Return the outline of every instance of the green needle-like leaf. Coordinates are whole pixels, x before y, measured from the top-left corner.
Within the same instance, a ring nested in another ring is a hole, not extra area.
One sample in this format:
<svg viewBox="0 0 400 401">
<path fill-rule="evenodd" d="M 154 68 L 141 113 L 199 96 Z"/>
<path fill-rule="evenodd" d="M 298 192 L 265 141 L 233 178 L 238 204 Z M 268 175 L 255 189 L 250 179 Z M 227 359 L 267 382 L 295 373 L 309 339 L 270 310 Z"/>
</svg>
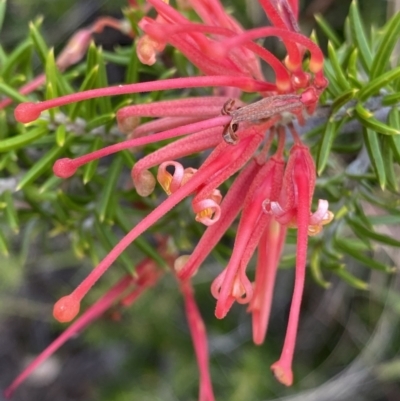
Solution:
<svg viewBox="0 0 400 401">
<path fill-rule="evenodd" d="M 86 164 L 83 169 L 83 182 L 85 185 L 89 182 L 90 182 L 94 175 L 96 171 L 98 164 L 99 160 L 95 160 L 91 162 Z M 103 147 L 104 145 L 104 140 L 100 137 L 96 137 L 93 141 L 92 145 L 89 152 L 93 152 Z"/>
<path fill-rule="evenodd" d="M 322 273 L 321 268 L 321 253 L 319 249 L 317 249 L 312 253 L 310 261 L 310 270 L 313 277 L 317 284 L 321 286 L 326 289 L 330 287 L 331 283 L 325 280 Z"/>
<path fill-rule="evenodd" d="M 18 45 L 7 58 L 6 62 L 4 64 L 1 68 L 1 73 L 2 77 L 6 80 L 10 78 L 11 73 L 19 64 L 22 60 L 30 56 L 33 45 L 31 40 L 32 39 L 28 38 Z"/>
<path fill-rule="evenodd" d="M 329 59 L 333 68 L 336 80 L 342 91 L 345 91 L 351 89 L 351 87 L 348 81 L 345 76 L 344 72 L 337 56 L 336 51 L 331 42 L 328 42 L 328 53 Z"/>
<path fill-rule="evenodd" d="M 65 143 L 66 137 L 66 128 L 64 124 L 62 124 L 58 126 L 56 130 L 55 135 L 56 142 L 59 147 L 63 147 Z"/>
<path fill-rule="evenodd" d="M 365 227 L 363 223 L 357 218 L 353 216 L 354 217 L 347 217 L 347 221 L 350 223 L 352 228 L 356 228 L 362 235 L 371 239 L 372 240 L 391 246 L 396 247 L 400 247 L 400 240 L 393 238 L 383 234 L 377 233 L 371 228 Z"/>
<path fill-rule="evenodd" d="M 17 211 L 16 212 L 14 201 L 12 197 L 11 191 L 8 190 L 3 193 L 3 198 L 6 204 L 6 207 L 4 213 L 9 226 L 16 233 L 20 232 L 19 231 L 19 219 Z"/>
<path fill-rule="evenodd" d="M 5 15 L 6 5 L 6 0 L 0 0 L 0 31 L 1 31 Z"/>
<path fill-rule="evenodd" d="M 107 253 L 113 248 L 118 241 L 117 237 L 115 235 L 109 226 L 105 224 L 100 220 L 100 222 L 95 218 L 95 225 L 96 231 Z M 132 260 L 128 256 L 125 252 L 121 252 L 123 253 L 117 258 L 117 262 L 122 263 L 129 274 L 130 273 L 134 273 L 134 264 Z"/>
<path fill-rule="evenodd" d="M 0 80 L 0 93 L 1 93 L 14 100 L 17 102 L 25 102 L 29 100 L 26 96 L 22 95 L 16 90 L 10 86 Z"/>
<path fill-rule="evenodd" d="M 350 90 L 343 92 L 340 96 L 335 99 L 332 105 L 331 110 L 331 115 L 332 115 L 331 119 L 335 120 L 335 114 L 345 105 L 350 101 L 355 98 L 357 93 L 358 93 L 358 89 L 350 89 Z"/>
<path fill-rule="evenodd" d="M 106 125 L 115 120 L 115 113 L 110 113 L 108 114 L 101 115 L 99 116 L 94 118 L 87 123 L 86 127 L 86 131 L 90 132 L 92 130 L 98 127 Z"/>
<path fill-rule="evenodd" d="M 349 15 L 349 20 L 351 35 L 357 46 L 359 50 L 360 60 L 367 74 L 370 70 L 373 59 L 371 51 L 369 44 L 363 25 L 360 14 L 359 13 L 357 1 L 353 0 L 350 6 Z"/>
<path fill-rule="evenodd" d="M 365 143 L 367 148 L 370 160 L 374 168 L 377 179 L 382 190 L 384 190 L 386 185 L 386 176 L 384 163 L 379 138 L 377 133 L 365 127 L 363 131 Z"/>
<path fill-rule="evenodd" d="M 96 82 L 99 69 L 99 66 L 95 66 L 91 71 L 90 73 L 86 75 L 84 80 L 80 88 L 79 87 L 79 91 L 83 91 L 94 88 L 95 86 L 95 82 Z M 87 101 L 83 102 L 78 102 L 73 104 L 70 110 L 70 116 L 71 120 L 75 120 L 83 104 L 86 104 L 92 100 Z"/>
<path fill-rule="evenodd" d="M 390 136 L 385 136 L 381 138 L 382 149 L 382 153 L 384 156 L 383 160 L 384 162 L 388 188 L 393 191 L 398 192 L 399 188 L 398 182 L 398 178 L 395 171 L 395 164 L 393 152 L 391 144 Z"/>
<path fill-rule="evenodd" d="M 26 133 L 0 141 L 0 152 L 7 152 L 11 150 L 15 150 L 25 146 L 33 142 L 40 137 L 45 135 L 48 131 L 47 125 L 41 125 L 27 131 Z"/>
<path fill-rule="evenodd" d="M 360 90 L 358 94 L 358 98 L 362 101 L 366 100 L 380 91 L 380 89 L 389 84 L 400 77 L 400 66 L 390 71 L 386 72 L 369 82 Z"/>
<path fill-rule="evenodd" d="M 387 272 L 393 272 L 393 268 L 388 266 L 373 259 L 367 256 L 362 252 L 355 248 L 345 239 L 341 239 L 336 237 L 334 241 L 335 247 L 340 251 L 350 256 L 354 259 L 357 260 L 366 266 L 375 270 Z"/>
<path fill-rule="evenodd" d="M 166 262 L 156 250 L 153 245 L 149 244 L 146 240 L 139 236 L 134 243 L 137 248 L 146 255 L 155 261 L 161 266 L 165 268 L 169 268 Z M 126 218 L 124 213 L 123 208 L 120 207 L 115 210 L 115 220 L 118 225 L 127 233 L 133 228 L 129 224 L 129 219 Z"/>
<path fill-rule="evenodd" d="M 332 272 L 353 287 L 360 290 L 368 290 L 369 288 L 369 284 L 364 281 L 358 278 L 352 274 L 347 270 L 344 268 L 336 268 L 338 269 L 333 269 Z"/>
<path fill-rule="evenodd" d="M 17 186 L 17 190 L 24 188 L 28 184 L 32 182 L 42 175 L 46 171 L 52 168 L 53 162 L 65 151 L 64 148 L 60 147 L 57 145 L 51 149 L 47 151 L 45 155 L 33 165 L 33 166 L 22 178 Z"/>
<path fill-rule="evenodd" d="M 317 158 L 317 171 L 318 175 L 321 175 L 325 168 L 328 161 L 334 140 L 343 123 L 345 119 L 340 120 L 342 121 L 330 121 L 330 119 L 326 125 L 326 128 L 323 134 L 318 153 Z"/>
<path fill-rule="evenodd" d="M 322 15 L 323 14 L 315 14 L 314 17 L 318 24 L 321 29 L 329 40 L 336 48 L 340 46 L 341 45 L 341 41 L 337 34 L 334 31 L 329 24 Z"/>
<path fill-rule="evenodd" d="M 7 239 L 5 235 L 1 229 L 0 231 L 0 250 L 1 254 L 2 254 L 6 257 L 10 256 L 9 255 Z"/>
<path fill-rule="evenodd" d="M 42 22 L 42 18 L 37 20 L 29 24 L 30 36 L 34 44 L 36 50 L 39 56 L 42 61 L 43 65 L 46 65 L 46 59 L 49 52 L 49 50 L 43 37 L 39 32 L 39 28 Z"/>
<path fill-rule="evenodd" d="M 54 55 L 54 50 L 52 47 L 48 53 L 47 57 L 46 58 L 46 66 L 45 70 L 46 80 L 46 85 L 47 87 L 51 86 L 51 93 L 46 93 L 46 99 L 48 99 L 53 98 L 58 96 L 57 88 L 58 86 L 58 70 L 56 66 Z"/>
<path fill-rule="evenodd" d="M 117 155 L 114 159 L 108 171 L 104 186 L 99 197 L 98 210 L 100 223 L 105 221 L 106 217 L 113 216 L 113 211 L 109 209 L 112 205 L 111 200 L 115 193 L 115 190 L 117 183 L 122 167 L 122 156 Z"/>
<path fill-rule="evenodd" d="M 381 38 L 380 43 L 373 60 L 370 73 L 370 78 L 374 79 L 380 76 L 387 68 L 389 64 L 390 58 L 395 46 L 398 41 L 400 34 L 400 13 L 397 13 L 386 25 L 384 34 Z"/>
<path fill-rule="evenodd" d="M 397 108 L 393 108 L 389 113 L 388 118 L 388 125 L 392 126 L 395 129 L 400 130 L 400 118 L 399 111 Z M 400 136 L 398 136 L 392 135 L 394 136 L 390 136 L 390 142 L 392 147 L 393 153 L 393 155 L 398 164 L 400 164 Z"/>
<path fill-rule="evenodd" d="M 400 135 L 400 130 L 392 127 L 376 119 L 373 114 L 362 106 L 359 102 L 355 108 L 356 116 L 363 125 L 371 130 L 376 131 L 382 134 L 389 135 Z"/>
</svg>

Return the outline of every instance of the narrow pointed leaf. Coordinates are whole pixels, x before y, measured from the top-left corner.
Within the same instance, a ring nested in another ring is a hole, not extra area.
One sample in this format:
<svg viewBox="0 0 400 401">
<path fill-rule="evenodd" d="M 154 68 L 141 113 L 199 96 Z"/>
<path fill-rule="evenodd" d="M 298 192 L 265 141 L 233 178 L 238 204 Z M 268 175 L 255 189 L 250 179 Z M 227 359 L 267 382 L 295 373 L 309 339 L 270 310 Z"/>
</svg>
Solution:
<svg viewBox="0 0 400 401">
<path fill-rule="evenodd" d="M 105 63 L 101 49 L 98 50 L 99 69 L 99 73 L 97 77 L 97 83 L 98 87 L 108 87 L 108 81 L 106 69 L 105 67 L 106 63 Z M 107 96 L 103 96 L 96 99 L 96 100 L 100 110 L 101 114 L 110 114 L 114 111 L 112 107 L 111 99 Z"/>
<path fill-rule="evenodd" d="M 51 86 L 51 93 L 46 92 L 46 99 L 54 98 L 58 96 L 57 88 L 58 86 L 58 72 L 55 61 L 54 54 L 54 50 L 52 47 L 48 53 L 47 57 L 46 58 L 46 66 L 45 70 L 46 76 L 46 87 Z"/>
<path fill-rule="evenodd" d="M 59 147 L 63 147 L 65 143 L 66 139 L 66 126 L 63 124 L 62 124 L 58 126 L 56 130 L 55 135 L 56 142 Z"/>
<path fill-rule="evenodd" d="M 331 109 L 331 113 L 334 119 L 335 112 L 336 113 L 345 105 L 357 96 L 358 90 L 359 89 L 354 89 L 354 88 L 347 91 L 343 92 L 340 96 L 335 99 L 332 105 Z"/>
<path fill-rule="evenodd" d="M 366 84 L 358 93 L 358 98 L 362 101 L 364 101 L 376 94 L 379 93 L 380 89 L 389 84 L 400 77 L 400 67 L 398 67 L 385 73 L 383 73 L 379 76 Z"/>
<path fill-rule="evenodd" d="M 382 134 L 389 135 L 400 135 L 400 130 L 390 126 L 376 119 L 372 113 L 366 109 L 359 103 L 358 103 L 355 109 L 357 119 L 366 127 L 371 130 L 376 131 Z"/>
<path fill-rule="evenodd" d="M 77 202 L 69 195 L 65 193 L 64 193 L 61 189 L 57 191 L 57 199 L 59 200 L 60 204 L 64 206 L 66 211 L 74 211 L 82 213 L 86 212 L 86 208 Z"/>
<path fill-rule="evenodd" d="M 370 70 L 373 58 L 369 44 L 359 12 L 358 7 L 357 1 L 353 0 L 350 6 L 349 15 L 349 24 L 352 38 L 357 46 L 359 50 L 360 60 L 367 74 Z"/>
<path fill-rule="evenodd" d="M 331 285 L 331 283 L 325 280 L 322 273 L 321 268 L 321 252 L 317 249 L 312 253 L 310 263 L 310 270 L 313 277 L 317 284 L 326 289 L 328 289 Z"/>
<path fill-rule="evenodd" d="M 314 17 L 322 31 L 323 31 L 325 35 L 334 46 L 336 48 L 340 46 L 341 45 L 341 41 L 340 39 L 326 20 L 322 15 L 322 14 L 317 13 L 319 14 L 314 15 Z"/>
<path fill-rule="evenodd" d="M 353 204 L 355 210 L 355 214 L 358 220 L 370 230 L 373 230 L 373 227 L 369 219 L 366 214 L 365 215 L 364 208 L 360 204 L 357 199 Z"/>
<path fill-rule="evenodd" d="M 332 148 L 332 145 L 337 134 L 345 120 L 345 119 L 338 121 L 328 121 L 324 132 L 322 138 L 319 149 L 317 157 L 317 171 L 318 175 L 321 175 L 325 168 Z"/>
<path fill-rule="evenodd" d="M 400 247 L 400 240 L 390 237 L 386 235 L 375 232 L 373 229 L 364 226 L 361 221 L 353 216 L 354 217 L 350 217 L 346 220 L 351 223 L 352 227 L 354 227 L 360 231 L 363 235 L 371 239 L 372 240 L 391 246 L 396 247 Z"/>
<path fill-rule="evenodd" d="M 129 59 L 129 63 L 127 67 L 125 79 L 126 84 L 127 83 L 133 83 L 138 82 L 138 73 L 139 61 L 136 50 L 136 42 L 135 44 L 132 48 Z"/>
<path fill-rule="evenodd" d="M 93 89 L 95 86 L 95 81 L 96 83 L 99 67 L 95 66 L 90 73 L 86 75 L 85 79 L 79 89 L 79 91 L 84 91 L 89 89 Z M 78 115 L 80 110 L 82 106 L 93 100 L 89 100 L 89 101 L 74 103 L 71 107 L 70 113 L 69 113 L 71 120 L 75 120 Z"/>
<path fill-rule="evenodd" d="M 39 28 L 42 22 L 42 20 L 41 19 L 36 21 L 29 24 L 30 36 L 31 37 L 35 47 L 41 60 L 44 66 L 46 64 L 46 60 L 49 50 L 43 37 L 39 31 Z"/>
<path fill-rule="evenodd" d="M 13 137 L 0 141 L 0 152 L 7 152 L 11 150 L 15 150 L 25 146 L 48 133 L 48 129 L 47 126 L 42 125 L 31 129 L 23 134 Z"/>
<path fill-rule="evenodd" d="M 99 199 L 98 208 L 99 218 L 100 222 L 104 222 L 107 216 L 112 216 L 114 213 L 110 209 L 112 203 L 111 201 L 114 194 L 117 183 L 122 167 L 122 159 L 118 154 L 114 159 L 109 169 L 104 186 L 100 195 Z"/>
<path fill-rule="evenodd" d="M 93 177 L 96 171 L 98 164 L 99 160 L 95 160 L 85 165 L 83 169 L 83 183 L 86 185 Z M 103 147 L 104 145 L 104 140 L 100 137 L 96 137 L 93 141 L 92 145 L 89 151 L 89 153 L 90 153 L 99 149 Z"/>
<path fill-rule="evenodd" d="M 371 162 L 374 168 L 375 173 L 379 183 L 380 187 L 384 190 L 386 183 L 386 176 L 384 163 L 379 138 L 377 133 L 367 128 L 364 128 L 363 133 L 364 139 Z"/>
<path fill-rule="evenodd" d="M 28 184 L 34 181 L 39 177 L 45 172 L 51 169 L 54 162 L 65 150 L 57 145 L 50 150 L 46 152 L 46 154 L 32 166 L 32 167 L 22 178 L 17 186 L 17 190 L 24 188 Z"/>
<path fill-rule="evenodd" d="M 331 271 L 335 274 L 350 285 L 355 288 L 361 290 L 368 290 L 369 288 L 369 284 L 353 275 L 349 271 L 344 268 L 338 268 Z"/>
<path fill-rule="evenodd" d="M 33 45 L 31 39 L 27 39 L 17 46 L 7 58 L 7 60 L 3 66 L 1 71 L 2 73 L 2 77 L 5 79 L 9 78 L 9 75 L 22 60 L 31 54 L 32 49 Z"/>
<path fill-rule="evenodd" d="M 117 242 L 118 244 L 118 239 L 113 232 L 109 226 L 100 222 L 96 218 L 95 225 L 96 231 L 107 253 L 114 247 Z M 117 257 L 117 262 L 123 264 L 128 273 L 134 273 L 134 264 L 132 260 L 128 256 L 126 252 L 121 252 L 123 253 Z"/>
<path fill-rule="evenodd" d="M 94 118 L 87 123 L 86 127 L 86 131 L 90 132 L 92 130 L 98 127 L 106 125 L 115 120 L 115 113 L 110 113 L 108 114 L 101 115 L 99 116 Z"/>
<path fill-rule="evenodd" d="M 380 44 L 377 50 L 371 67 L 370 78 L 374 79 L 378 77 L 388 68 L 390 57 L 399 38 L 400 34 L 400 13 L 396 13 L 385 26 L 385 32 L 380 41 Z"/>
<path fill-rule="evenodd" d="M 1 31 L 5 15 L 6 5 L 6 0 L 0 0 L 0 31 Z"/>
<path fill-rule="evenodd" d="M 53 175 L 45 181 L 41 187 L 39 189 L 39 194 L 41 194 L 59 186 L 64 180 L 54 175 Z"/>
<path fill-rule="evenodd" d="M 388 118 L 388 125 L 389 125 L 396 129 L 400 130 L 400 118 L 399 111 L 397 108 L 393 108 L 389 113 Z M 394 136 L 390 136 L 390 143 L 392 147 L 394 157 L 398 164 L 400 164 L 400 136 L 398 136 L 392 135 Z"/>
<path fill-rule="evenodd" d="M 386 265 L 375 260 L 370 257 L 365 255 L 365 253 L 360 251 L 352 246 L 347 240 L 348 239 L 343 239 L 335 238 L 335 247 L 342 252 L 350 256 L 354 259 L 360 262 L 366 266 L 375 270 L 387 272 L 393 272 L 393 268 Z"/>
<path fill-rule="evenodd" d="M 166 262 L 152 245 L 143 238 L 139 237 L 135 240 L 134 244 L 139 250 L 159 264 L 161 267 L 168 268 L 168 264 Z M 122 228 L 125 233 L 128 233 L 133 228 L 129 224 L 129 220 L 125 216 L 122 208 L 117 208 L 115 212 L 115 220 L 118 225 Z"/>
<path fill-rule="evenodd" d="M 351 89 L 351 87 L 345 76 L 342 66 L 341 66 L 335 50 L 331 42 L 328 42 L 328 54 L 336 79 L 336 80 L 342 91 L 345 91 Z"/>
<path fill-rule="evenodd" d="M 399 188 L 398 181 L 394 167 L 394 163 L 395 163 L 392 149 L 389 136 L 385 136 L 381 139 L 382 149 L 382 153 L 384 156 L 383 160 L 387 179 L 388 188 L 393 191 L 398 192 Z"/>
<path fill-rule="evenodd" d="M 21 94 L 16 90 L 2 81 L 1 79 L 0 82 L 0 93 L 3 94 L 17 102 L 24 102 L 29 101 L 27 97 Z"/>
<path fill-rule="evenodd" d="M 93 68 L 97 66 L 99 62 L 98 57 L 98 50 L 95 45 L 94 42 L 91 42 L 88 49 L 86 59 L 86 74 L 88 74 L 91 72 Z"/>
<path fill-rule="evenodd" d="M 3 256 L 7 257 L 9 256 L 9 252 L 8 248 L 9 248 L 7 239 L 3 231 L 1 229 L 0 232 L 0 252 Z"/>
<path fill-rule="evenodd" d="M 20 232 L 19 231 L 19 219 L 18 214 L 15 208 L 14 201 L 12 197 L 11 191 L 8 190 L 3 193 L 3 198 L 6 204 L 6 207 L 4 211 L 5 217 L 9 226 L 16 233 Z"/>
<path fill-rule="evenodd" d="M 342 93 L 340 86 L 337 81 L 336 78 L 333 68 L 329 60 L 326 60 L 324 64 L 324 73 L 327 78 L 329 82 L 329 85 L 326 90 L 327 91 L 331 94 L 333 98 L 335 98 L 339 97 Z"/>
</svg>

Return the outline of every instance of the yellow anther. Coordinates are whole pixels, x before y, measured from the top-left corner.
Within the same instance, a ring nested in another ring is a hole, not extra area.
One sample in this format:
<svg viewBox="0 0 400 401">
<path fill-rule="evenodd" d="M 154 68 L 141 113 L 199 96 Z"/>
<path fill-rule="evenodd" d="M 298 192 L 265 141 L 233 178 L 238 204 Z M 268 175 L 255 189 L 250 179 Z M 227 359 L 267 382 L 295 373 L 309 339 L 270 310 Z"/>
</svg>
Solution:
<svg viewBox="0 0 400 401">
<path fill-rule="evenodd" d="M 170 189 L 173 176 L 167 172 L 166 172 L 157 178 L 160 184 L 166 193 L 167 195 L 171 195 L 171 189 Z"/>
</svg>

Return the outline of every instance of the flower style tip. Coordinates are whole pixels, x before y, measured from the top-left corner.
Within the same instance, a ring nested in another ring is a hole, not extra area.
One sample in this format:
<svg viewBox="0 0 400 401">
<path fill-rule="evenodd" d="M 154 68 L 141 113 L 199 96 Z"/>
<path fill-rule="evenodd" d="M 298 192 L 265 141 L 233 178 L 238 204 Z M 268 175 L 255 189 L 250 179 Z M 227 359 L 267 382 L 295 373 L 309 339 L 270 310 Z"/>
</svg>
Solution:
<svg viewBox="0 0 400 401">
<path fill-rule="evenodd" d="M 32 102 L 26 102 L 20 104 L 15 108 L 14 113 L 15 118 L 18 122 L 26 124 L 32 122 L 36 120 L 40 117 L 41 113 L 40 107 L 36 104 Z"/>
<path fill-rule="evenodd" d="M 274 374 L 276 379 L 281 383 L 286 386 L 289 387 L 293 384 L 293 373 L 291 367 L 287 366 L 280 360 L 279 360 L 271 366 L 271 370 L 272 370 Z"/>
<path fill-rule="evenodd" d="M 54 306 L 53 311 L 53 315 L 56 320 L 62 323 L 70 322 L 78 315 L 80 308 L 80 301 L 76 299 L 76 297 L 69 295 L 70 296 L 65 296 L 59 299 Z"/>
<path fill-rule="evenodd" d="M 53 166 L 53 171 L 56 176 L 64 179 L 69 178 L 75 174 L 77 170 L 77 166 L 75 165 L 74 164 L 73 160 L 69 158 L 63 158 L 56 161 Z"/>
<path fill-rule="evenodd" d="M 139 173 L 140 174 L 134 175 L 134 171 L 132 171 L 132 178 L 135 188 L 137 192 L 140 196 L 145 197 L 149 196 L 154 190 L 156 184 L 156 180 L 151 172 L 147 170 L 144 170 Z"/>
</svg>

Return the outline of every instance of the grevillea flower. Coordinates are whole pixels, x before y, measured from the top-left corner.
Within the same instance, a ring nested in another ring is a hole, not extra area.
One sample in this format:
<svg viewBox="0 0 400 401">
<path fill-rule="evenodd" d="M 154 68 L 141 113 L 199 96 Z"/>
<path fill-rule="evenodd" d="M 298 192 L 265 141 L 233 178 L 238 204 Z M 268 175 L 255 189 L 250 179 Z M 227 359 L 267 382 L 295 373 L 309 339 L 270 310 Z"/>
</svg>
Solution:
<svg viewBox="0 0 400 401">
<path fill-rule="evenodd" d="M 131 136 L 128 140 L 73 159 L 63 158 L 55 163 L 53 170 L 58 177 L 68 179 L 85 163 L 122 150 L 183 136 L 139 160 L 130 172 L 137 192 L 143 197 L 152 194 L 157 181 L 149 169 L 159 165 L 157 179 L 169 197 L 129 232 L 72 293 L 60 299 L 54 306 L 54 317 L 61 322 L 71 321 L 79 312 L 81 300 L 118 257 L 134 240 L 186 197 L 192 196 L 192 206 L 196 221 L 208 226 L 192 254 L 180 256 L 175 262 L 176 274 L 181 283 L 203 383 L 200 387 L 200 401 L 213 400 L 209 377 L 205 336 L 193 298 L 189 280 L 242 210 L 231 259 L 225 269 L 217 275 L 210 289 L 217 300 L 215 315 L 223 319 L 235 301 L 247 305 L 253 320 L 253 338 L 257 345 L 264 341 L 268 323 L 275 278 L 288 227 L 298 229 L 295 282 L 288 326 L 281 357 L 272 367 L 277 379 L 287 386 L 293 384 L 292 364 L 306 269 L 308 235 L 314 235 L 333 218 L 326 201 L 321 200 L 315 213 L 311 212 L 316 173 L 314 163 L 307 147 L 302 143 L 293 126 L 294 119 L 302 124 L 309 114 L 313 113 L 327 82 L 323 74 L 323 54 L 317 45 L 300 33 L 297 26 L 298 0 L 259 0 L 273 26 L 244 31 L 237 21 L 227 14 L 218 0 L 187 0 L 185 7 L 191 6 L 203 23 L 193 23 L 163 0 L 147 0 L 158 14 L 155 18 L 144 17 L 139 24 L 143 33 L 137 45 L 139 59 L 149 64 L 155 63 L 158 54 L 168 43 L 178 49 L 199 69 L 204 76 L 171 79 L 90 90 L 37 103 L 23 103 L 16 108 L 15 116 L 18 121 L 28 123 L 38 118 L 44 110 L 96 97 L 183 88 L 214 87 L 214 96 L 194 97 L 128 106 L 117 111 L 118 128 Z M 283 62 L 253 40 L 273 35 L 282 40 L 288 55 Z M 212 151 L 199 168 L 184 168 L 176 159 L 208 149 Z M 250 259 L 258 247 L 258 257 L 254 284 L 247 277 L 246 269 Z M 275 73 L 275 81 L 267 82 L 264 78 L 261 66 L 265 61 Z M 261 100 L 247 105 L 240 98 L 243 91 L 258 94 Z M 286 127 L 291 132 L 294 142 L 287 162 L 285 158 Z M 218 187 L 236 174 L 237 175 L 226 194 L 222 194 Z M 139 125 L 139 117 L 153 117 L 152 121 Z M 302 63 L 308 54 L 308 63 Z"/>
</svg>

